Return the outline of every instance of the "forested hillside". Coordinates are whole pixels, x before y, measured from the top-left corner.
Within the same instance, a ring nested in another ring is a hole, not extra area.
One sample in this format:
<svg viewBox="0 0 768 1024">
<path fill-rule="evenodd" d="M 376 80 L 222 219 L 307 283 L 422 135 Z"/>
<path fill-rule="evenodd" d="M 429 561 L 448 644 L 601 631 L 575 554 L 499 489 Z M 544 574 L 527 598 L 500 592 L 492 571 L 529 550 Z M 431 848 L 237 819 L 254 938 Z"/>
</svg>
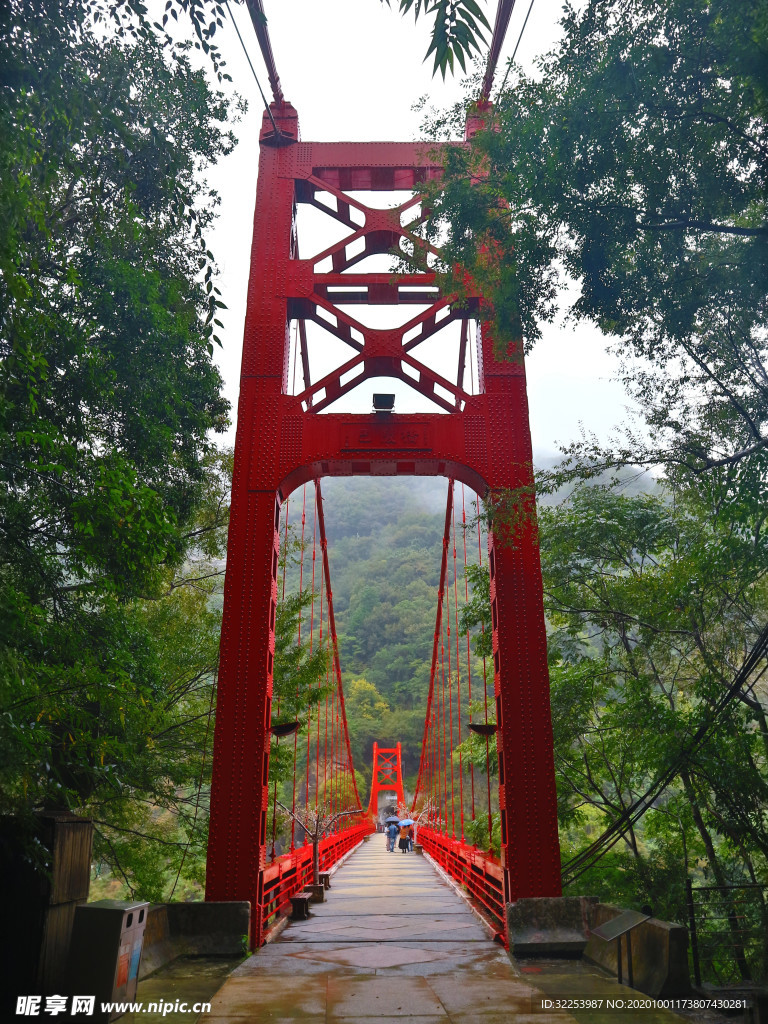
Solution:
<svg viewBox="0 0 768 1024">
<path fill-rule="evenodd" d="M 399 480 L 380 477 L 324 481 L 323 490 L 328 530 L 329 551 L 347 711 L 355 765 L 369 781 L 373 740 L 386 747 L 401 741 L 406 782 L 412 789 L 417 771 L 428 692 L 431 651 L 434 631 L 447 482 L 441 479 Z"/>
<path fill-rule="evenodd" d="M 412 789 L 416 780 L 428 693 L 447 488 L 444 478 L 337 478 L 323 481 L 324 507 L 347 712 L 355 766 L 369 782 L 373 740 L 386 747 L 401 741 L 406 786 Z M 466 487 L 463 492 L 469 562 L 479 561 L 476 494 Z M 654 488 L 653 476 L 622 471 L 624 495 Z M 462 487 L 457 485 L 455 498 L 461 539 Z M 536 462 L 544 469 L 551 469 L 556 460 L 540 456 Z M 482 679 L 482 663 L 473 655 L 471 668 Z M 553 505 L 563 495 L 543 495 L 542 504 Z M 463 549 L 459 559 L 459 577 L 463 580 Z M 484 559 L 487 545 L 484 532 L 481 545 Z"/>
</svg>

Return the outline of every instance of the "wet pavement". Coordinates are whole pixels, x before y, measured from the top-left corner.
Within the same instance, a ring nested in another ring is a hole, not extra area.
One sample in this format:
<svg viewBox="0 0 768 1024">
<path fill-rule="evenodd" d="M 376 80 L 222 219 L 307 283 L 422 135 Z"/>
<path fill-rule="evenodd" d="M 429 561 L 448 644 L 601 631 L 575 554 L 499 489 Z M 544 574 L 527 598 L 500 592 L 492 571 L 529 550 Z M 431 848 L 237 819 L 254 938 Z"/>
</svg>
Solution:
<svg viewBox="0 0 768 1024">
<path fill-rule="evenodd" d="M 157 1024 L 193 1024 L 210 1019 L 207 1013 L 202 1014 L 180 1009 L 183 1004 L 190 1008 L 200 1003 L 210 1003 L 226 978 L 241 960 L 221 957 L 180 957 L 139 982 L 136 1001 L 142 1003 L 143 1011 L 129 1013 L 120 1017 L 121 1024 Z M 148 1011 L 149 1004 L 157 1004 L 157 1012 Z"/>
<path fill-rule="evenodd" d="M 567 961 L 513 962 L 447 880 L 440 875 L 425 856 L 386 852 L 384 837 L 377 834 L 359 848 L 334 875 L 325 903 L 313 904 L 310 920 L 290 922 L 281 936 L 237 967 L 215 996 L 205 1024 L 241 1024 L 245 1020 L 266 1024 L 288 1024 L 311 1020 L 325 1024 L 390 1024 L 395 1019 L 431 1024 L 599 1024 L 640 1019 L 646 1024 L 672 1024 L 681 1018 L 667 1012 L 567 1011 L 556 1006 L 558 997 L 624 998 L 641 995 L 619 985 L 598 969 Z"/>
</svg>

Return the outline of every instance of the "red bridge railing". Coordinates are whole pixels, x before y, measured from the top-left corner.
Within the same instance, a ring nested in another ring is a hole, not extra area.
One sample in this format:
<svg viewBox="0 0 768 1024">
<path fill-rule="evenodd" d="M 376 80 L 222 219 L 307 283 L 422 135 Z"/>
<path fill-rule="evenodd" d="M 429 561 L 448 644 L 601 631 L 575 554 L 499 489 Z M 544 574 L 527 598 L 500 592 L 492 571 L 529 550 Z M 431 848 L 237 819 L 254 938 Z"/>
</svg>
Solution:
<svg viewBox="0 0 768 1024">
<path fill-rule="evenodd" d="M 312 882 L 312 844 L 307 844 L 277 858 L 263 870 L 263 895 L 261 905 L 254 908 L 252 913 L 261 915 L 263 936 L 269 926 L 273 925 L 278 917 L 290 913 L 290 897 Z M 324 838 L 320 844 L 320 871 L 327 871 L 375 829 L 369 820 Z"/>
<path fill-rule="evenodd" d="M 503 870 L 500 862 L 489 854 L 480 851 L 475 847 L 456 840 L 426 826 L 418 828 L 417 840 L 431 857 L 454 879 L 465 888 L 470 897 L 479 905 L 478 909 L 496 930 L 496 938 L 506 943 L 506 930 L 503 885 Z"/>
</svg>

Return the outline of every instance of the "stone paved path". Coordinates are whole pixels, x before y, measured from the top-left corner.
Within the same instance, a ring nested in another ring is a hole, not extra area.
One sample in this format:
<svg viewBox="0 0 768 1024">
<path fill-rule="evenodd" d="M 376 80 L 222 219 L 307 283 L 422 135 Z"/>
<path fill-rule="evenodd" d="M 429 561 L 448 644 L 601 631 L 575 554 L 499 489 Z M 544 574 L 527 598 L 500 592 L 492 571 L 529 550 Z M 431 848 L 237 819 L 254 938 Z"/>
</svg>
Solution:
<svg viewBox="0 0 768 1024">
<path fill-rule="evenodd" d="M 548 974 L 545 993 L 520 971 L 426 858 L 414 854 L 386 853 L 384 835 L 376 835 L 360 847 L 334 875 L 324 903 L 314 905 L 310 920 L 290 923 L 279 938 L 239 965 L 217 994 L 205 1024 L 242 1024 L 244 1019 L 262 1024 L 286 1024 L 310 1020 L 323 1024 L 397 1024 L 397 1020 L 425 1024 L 563 1024 L 623 1020 L 630 1024 L 631 1016 L 574 1014 L 542 1010 L 542 1000 L 562 983 L 572 995 L 591 986 L 584 976 L 577 985 Z M 643 1014 L 643 1023 L 680 1020 L 670 1015 Z M 605 984 L 621 991 L 610 979 Z"/>
</svg>

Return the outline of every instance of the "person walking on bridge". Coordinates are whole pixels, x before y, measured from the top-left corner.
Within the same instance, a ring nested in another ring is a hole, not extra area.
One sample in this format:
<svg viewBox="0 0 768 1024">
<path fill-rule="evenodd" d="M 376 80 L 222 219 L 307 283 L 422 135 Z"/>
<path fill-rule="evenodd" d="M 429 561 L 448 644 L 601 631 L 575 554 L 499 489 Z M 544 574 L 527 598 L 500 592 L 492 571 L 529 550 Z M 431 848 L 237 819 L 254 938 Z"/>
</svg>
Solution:
<svg viewBox="0 0 768 1024">
<path fill-rule="evenodd" d="M 402 852 L 404 854 L 408 852 L 409 844 L 409 830 L 408 826 L 400 826 L 400 836 L 398 845 Z"/>
<path fill-rule="evenodd" d="M 395 843 L 398 833 L 398 826 L 392 821 L 387 828 L 387 852 L 394 852 Z"/>
</svg>

